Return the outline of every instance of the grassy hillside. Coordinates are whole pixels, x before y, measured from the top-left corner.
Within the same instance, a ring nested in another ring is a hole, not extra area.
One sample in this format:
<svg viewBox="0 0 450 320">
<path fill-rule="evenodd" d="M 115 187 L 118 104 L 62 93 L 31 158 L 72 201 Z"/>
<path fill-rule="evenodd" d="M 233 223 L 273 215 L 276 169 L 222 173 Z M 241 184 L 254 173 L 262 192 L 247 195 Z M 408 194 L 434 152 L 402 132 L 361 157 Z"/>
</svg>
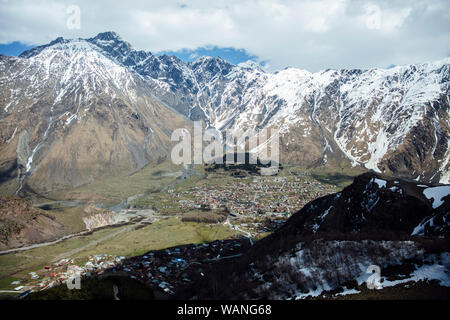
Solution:
<svg viewBox="0 0 450 320">
<path fill-rule="evenodd" d="M 129 257 L 143 254 L 149 251 L 162 249 L 186 244 L 211 242 L 215 240 L 229 238 L 239 234 L 220 224 L 216 225 L 208 225 L 190 222 L 183 222 L 177 218 L 167 218 L 154 223 L 143 228 L 125 231 L 102 242 L 87 246 L 90 243 L 127 228 L 127 226 L 122 226 L 115 228 L 109 228 L 96 231 L 89 235 L 72 239 L 52 245 L 0 256 L 0 289 L 11 290 L 14 286 L 9 285 L 13 281 L 19 279 L 29 279 L 28 272 L 37 271 L 54 261 L 64 257 L 75 259 L 75 263 L 85 261 L 89 255 L 98 254 L 123 255 Z M 79 252 L 68 254 L 79 248 L 84 248 Z"/>
<path fill-rule="evenodd" d="M 157 192 L 176 179 L 177 175 L 180 175 L 184 170 L 183 166 L 179 166 L 172 164 L 169 160 L 158 164 L 149 164 L 140 170 L 130 175 L 125 173 L 118 173 L 114 175 L 105 176 L 90 183 L 74 189 L 62 192 L 55 193 L 51 195 L 55 199 L 68 199 L 82 201 L 92 201 L 106 205 L 111 205 L 119 203 L 123 200 L 139 194 L 147 194 Z"/>
</svg>

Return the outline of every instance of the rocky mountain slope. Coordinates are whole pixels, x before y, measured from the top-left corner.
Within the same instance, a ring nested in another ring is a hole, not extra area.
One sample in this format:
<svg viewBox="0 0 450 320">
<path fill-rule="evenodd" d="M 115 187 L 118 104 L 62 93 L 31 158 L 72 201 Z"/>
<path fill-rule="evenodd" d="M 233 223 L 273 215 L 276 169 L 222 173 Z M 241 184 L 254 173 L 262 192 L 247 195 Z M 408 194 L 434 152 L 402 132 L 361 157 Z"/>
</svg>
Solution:
<svg viewBox="0 0 450 320">
<path fill-rule="evenodd" d="M 1 56 L 0 61 L 0 159 L 3 180 L 17 181 L 13 188 L 20 191 L 25 183 L 40 192 L 76 186 L 91 181 L 97 177 L 114 172 L 132 172 L 138 170 L 148 163 L 168 157 L 171 147 L 170 135 L 173 129 L 188 126 L 188 121 L 155 98 L 147 83 L 137 74 L 112 60 L 98 47 L 84 40 L 66 40 L 59 38 L 47 46 L 36 48 L 18 58 Z"/>
<path fill-rule="evenodd" d="M 326 163 L 330 158 L 339 159 L 344 158 L 373 170 L 421 180 L 446 183 L 450 181 L 449 114 L 450 58 L 424 64 L 401 66 L 386 70 L 381 69 L 363 70 L 326 70 L 316 73 L 290 68 L 274 73 L 266 73 L 254 63 L 243 63 L 236 66 L 220 58 L 202 57 L 190 63 L 184 63 L 176 57 L 163 56 L 157 57 L 148 52 L 137 51 L 114 33 L 104 33 L 88 40 L 110 54 L 111 58 L 143 76 L 160 99 L 193 120 L 202 119 L 211 126 L 221 130 L 258 132 L 262 128 L 276 128 L 281 133 L 282 161 L 305 164 Z"/>
<path fill-rule="evenodd" d="M 64 226 L 57 222 L 54 217 L 48 214 L 44 211 L 33 207 L 30 201 L 12 197 L 13 198 L 0 198 L 0 250 L 4 250 L 56 239 L 62 236 L 66 230 Z"/>
<path fill-rule="evenodd" d="M 339 160 L 348 159 L 355 165 L 359 164 L 379 172 L 427 181 L 449 183 L 449 143 L 449 117 L 450 59 L 425 64 L 404 66 L 386 70 L 327 70 L 316 73 L 290 68 L 272 74 L 263 72 L 259 69 L 245 66 L 234 66 L 221 59 L 201 58 L 192 63 L 178 67 L 180 62 L 172 61 L 167 65 L 180 72 L 163 73 L 155 80 L 155 75 L 144 75 L 155 86 L 155 90 L 163 101 L 173 104 L 192 119 L 202 118 L 213 127 L 223 130 L 258 132 L 261 128 L 274 128 L 280 132 L 281 162 L 300 163 L 306 165 L 325 163 L 331 159 Z M 177 74 L 181 74 L 183 80 L 189 79 L 188 83 L 177 81 Z"/>
<path fill-rule="evenodd" d="M 190 126 L 189 120 L 203 120 L 208 125 L 223 131 L 229 129 L 235 132 L 248 130 L 253 134 L 264 128 L 272 128 L 280 132 L 281 162 L 310 165 L 353 163 L 380 172 L 430 182 L 450 183 L 449 110 L 450 59 L 416 65 L 401 66 L 386 70 L 325 70 L 317 73 L 291 68 L 268 74 L 253 63 L 246 63 L 236 66 L 220 58 L 202 57 L 188 64 L 168 55 L 156 56 L 149 52 L 138 51 L 113 32 L 106 32 L 89 39 L 68 40 L 59 38 L 49 44 L 24 52 L 19 58 L 0 56 L 0 166 L 2 183 L 19 180 L 11 189 L 20 189 L 24 181 L 40 192 L 80 185 L 108 172 L 137 170 L 152 160 L 166 157 L 170 148 L 170 134 L 174 128 Z"/>
<path fill-rule="evenodd" d="M 450 236 L 450 185 L 430 186 L 399 180 L 387 179 L 372 173 L 368 173 L 356 178 L 352 185 L 346 188 L 340 193 L 315 200 L 304 207 L 300 213 L 295 215 L 280 232 L 290 234 L 296 234 L 303 237 L 318 235 L 349 235 L 354 234 L 370 236 L 381 236 L 384 231 L 387 237 L 391 235 L 395 237 L 413 235 L 444 237 Z"/>
</svg>

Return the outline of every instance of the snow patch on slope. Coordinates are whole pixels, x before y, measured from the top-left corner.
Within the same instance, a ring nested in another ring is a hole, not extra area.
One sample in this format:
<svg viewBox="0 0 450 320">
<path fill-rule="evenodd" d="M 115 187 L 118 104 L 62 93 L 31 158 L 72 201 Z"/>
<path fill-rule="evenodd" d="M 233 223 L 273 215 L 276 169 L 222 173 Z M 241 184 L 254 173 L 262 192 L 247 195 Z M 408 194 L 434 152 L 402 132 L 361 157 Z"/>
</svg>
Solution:
<svg viewBox="0 0 450 320">
<path fill-rule="evenodd" d="M 443 198 L 449 195 L 450 195 L 450 186 L 439 186 L 437 187 L 431 187 L 424 190 L 423 189 L 423 193 L 427 199 L 432 200 L 433 200 L 433 209 L 437 208 L 443 204 Z"/>
</svg>

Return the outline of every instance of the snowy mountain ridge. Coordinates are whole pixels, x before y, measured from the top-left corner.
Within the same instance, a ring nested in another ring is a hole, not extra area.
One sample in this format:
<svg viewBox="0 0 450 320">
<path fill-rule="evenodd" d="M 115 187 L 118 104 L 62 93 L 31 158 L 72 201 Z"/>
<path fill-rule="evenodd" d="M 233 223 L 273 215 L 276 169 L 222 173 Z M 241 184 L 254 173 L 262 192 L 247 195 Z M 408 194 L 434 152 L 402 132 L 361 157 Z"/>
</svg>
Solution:
<svg viewBox="0 0 450 320">
<path fill-rule="evenodd" d="M 173 129 L 189 125 L 184 118 L 156 99 L 145 81 L 140 75 L 112 59 L 98 46 L 82 39 L 66 40 L 59 38 L 48 45 L 32 49 L 17 58 L 0 56 L 0 171 L 5 175 L 12 191 L 19 194 L 26 184 L 36 191 L 45 192 L 55 189 L 78 186 L 114 170 L 136 171 L 149 163 L 169 154 L 171 147 L 170 135 Z"/>
<path fill-rule="evenodd" d="M 334 152 L 341 152 L 355 164 L 359 164 L 379 172 L 394 173 L 403 172 L 415 179 L 449 182 L 449 99 L 450 57 L 436 62 L 397 67 L 392 69 L 354 70 L 327 70 L 316 73 L 290 68 L 272 74 L 246 67 L 226 65 L 220 68 L 216 60 L 189 65 L 194 71 L 195 79 L 189 81 L 194 86 L 183 86 L 179 89 L 169 83 L 171 89 L 169 93 L 156 84 L 155 88 L 167 102 L 181 101 L 177 109 L 194 119 L 202 118 L 211 126 L 221 130 L 255 130 L 270 127 L 277 128 L 284 138 L 285 146 L 293 143 L 310 145 L 320 143 L 322 150 L 301 150 L 305 153 L 315 154 L 309 158 L 301 155 L 287 161 L 312 163 L 318 157 L 325 163 Z M 397 154 L 399 147 L 407 145 L 410 152 L 412 147 L 419 149 L 415 154 L 402 154 Z M 417 146 L 407 140 L 421 140 L 427 146 Z M 429 161 L 439 163 L 430 170 Z M 436 179 L 437 171 L 441 173 L 441 179 Z M 414 130 L 425 131 L 415 135 Z M 214 76 L 208 75 L 212 67 Z M 204 79 L 198 75 L 208 74 Z M 428 152 L 432 159 L 427 159 Z M 285 155 L 290 151 L 284 150 Z"/>
<path fill-rule="evenodd" d="M 123 99 L 132 106 L 142 94 L 192 120 L 202 120 L 209 126 L 222 130 L 257 132 L 264 128 L 273 128 L 280 132 L 281 161 L 306 165 L 351 162 L 379 172 L 425 181 L 450 183 L 449 109 L 450 58 L 428 63 L 395 67 L 391 69 L 351 70 L 325 70 L 315 73 L 290 67 L 274 73 L 268 73 L 252 62 L 234 65 L 221 58 L 201 57 L 192 62 L 185 63 L 176 57 L 164 55 L 158 56 L 146 51 L 138 51 L 113 32 L 106 32 L 89 39 L 68 40 L 59 38 L 49 44 L 26 51 L 18 58 L 0 57 L 0 119 L 5 119 L 15 113 L 29 110 L 46 93 L 49 105 L 55 104 L 46 114 L 46 130 L 40 136 L 45 138 L 52 126 L 60 121 L 68 127 L 76 121 L 80 122 L 99 101 L 106 105 L 111 100 Z M 2 144 L 21 135 L 17 126 L 9 126 L 4 136 Z M 69 109 L 62 103 L 73 98 L 73 103 Z M 151 118 L 147 118 L 145 127 L 150 128 Z M 31 144 L 30 149 L 34 150 L 38 145 Z M 161 123 L 160 127 L 167 127 L 167 123 Z"/>
</svg>

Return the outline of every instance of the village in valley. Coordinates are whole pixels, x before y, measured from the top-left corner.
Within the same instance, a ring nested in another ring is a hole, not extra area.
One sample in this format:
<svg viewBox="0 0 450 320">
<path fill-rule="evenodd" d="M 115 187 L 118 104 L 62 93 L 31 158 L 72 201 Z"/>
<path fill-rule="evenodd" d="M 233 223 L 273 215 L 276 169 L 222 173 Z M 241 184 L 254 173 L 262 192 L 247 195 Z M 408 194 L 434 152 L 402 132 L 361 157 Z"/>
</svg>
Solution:
<svg viewBox="0 0 450 320">
<path fill-rule="evenodd" d="M 184 221 L 188 217 L 215 215 L 221 217 L 212 224 L 220 224 L 236 233 L 231 238 L 208 243 L 190 244 L 150 252 L 137 256 L 119 256 L 108 253 L 92 254 L 81 259 L 64 258 L 35 271 L 29 272 L 27 276 L 10 284 L 10 290 L 20 293 L 22 298 L 33 292 L 40 291 L 65 284 L 76 276 L 83 278 L 90 277 L 102 277 L 113 274 L 126 275 L 143 283 L 149 287 L 155 288 L 171 296 L 178 290 L 189 284 L 193 275 L 202 273 L 201 266 L 205 262 L 231 258 L 238 256 L 256 240 L 265 237 L 288 220 L 290 216 L 312 200 L 337 191 L 337 187 L 331 184 L 323 183 L 312 177 L 310 173 L 301 172 L 296 174 L 269 176 L 250 175 L 239 177 L 217 174 L 184 182 L 158 193 L 142 198 L 137 197 L 121 214 L 131 213 L 135 215 L 150 209 L 156 213 L 154 222 L 166 216 Z M 209 224 L 200 219 L 198 223 Z"/>
<path fill-rule="evenodd" d="M 13 290 L 21 293 L 19 298 L 25 298 L 28 294 L 49 289 L 58 286 L 69 286 L 76 283 L 77 276 L 80 280 L 93 277 L 104 278 L 112 275 L 129 277 L 143 283 L 150 288 L 156 289 L 168 295 L 172 295 L 178 290 L 189 284 L 194 276 L 202 276 L 203 271 L 201 267 L 204 263 L 237 257 L 250 245 L 247 239 L 237 238 L 238 239 L 218 240 L 210 243 L 186 245 L 162 250 L 149 252 L 143 255 L 129 258 L 104 254 L 90 255 L 85 263 L 81 259 L 78 264 L 72 259 L 66 258 L 29 274 L 29 279 L 17 280 L 10 284 L 16 286 Z"/>
<path fill-rule="evenodd" d="M 320 182 L 312 177 L 309 173 L 298 173 L 297 175 L 281 176 L 256 176 L 237 178 L 222 178 L 223 183 L 199 183 L 186 188 L 169 189 L 166 194 L 158 199 L 160 204 L 159 211 L 169 214 L 173 212 L 191 212 L 196 210 L 218 212 L 225 210 L 228 215 L 222 222 L 228 223 L 232 226 L 238 226 L 240 230 L 250 233 L 255 238 L 259 238 L 258 234 L 262 234 L 273 231 L 286 221 L 292 214 L 300 210 L 304 205 L 313 200 L 331 193 L 337 192 L 337 188 L 333 185 Z"/>
</svg>

